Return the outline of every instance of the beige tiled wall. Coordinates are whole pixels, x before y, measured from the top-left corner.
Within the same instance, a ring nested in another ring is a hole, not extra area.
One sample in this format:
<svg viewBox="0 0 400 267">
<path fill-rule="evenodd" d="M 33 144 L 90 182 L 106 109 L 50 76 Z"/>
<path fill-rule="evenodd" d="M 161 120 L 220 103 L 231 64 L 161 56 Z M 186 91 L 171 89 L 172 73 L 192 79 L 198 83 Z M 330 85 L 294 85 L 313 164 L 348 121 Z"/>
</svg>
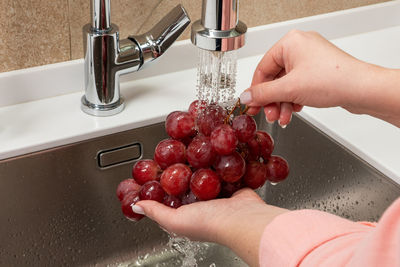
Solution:
<svg viewBox="0 0 400 267">
<path fill-rule="evenodd" d="M 8 71 L 70 60 L 83 57 L 81 27 L 89 22 L 90 0 L 0 0 L 0 72 Z M 240 0 L 240 17 L 249 27 L 334 11 L 387 1 L 389 0 Z M 178 3 L 182 3 L 187 10 L 192 20 L 196 20 L 200 17 L 201 7 L 201 0 L 112 0 L 112 22 L 119 25 L 122 39 L 131 34 L 140 33 L 146 31 L 168 11 Z M 189 30 L 187 29 L 181 38 L 188 38 Z"/>
</svg>

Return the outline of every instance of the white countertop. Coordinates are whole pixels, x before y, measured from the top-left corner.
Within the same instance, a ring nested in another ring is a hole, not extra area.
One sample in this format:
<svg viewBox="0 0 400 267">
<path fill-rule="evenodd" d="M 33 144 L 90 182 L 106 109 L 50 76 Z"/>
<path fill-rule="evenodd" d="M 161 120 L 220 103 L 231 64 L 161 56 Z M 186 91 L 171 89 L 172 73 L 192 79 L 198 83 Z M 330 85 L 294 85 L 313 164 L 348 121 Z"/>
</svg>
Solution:
<svg viewBox="0 0 400 267">
<path fill-rule="evenodd" d="M 195 97 L 196 71 L 193 67 L 195 63 L 194 48 L 185 40 L 175 45 L 169 55 L 138 75 L 128 76 L 121 85 L 122 93 L 126 102 L 125 110 L 120 114 L 110 117 L 94 117 L 86 115 L 80 109 L 81 87 L 83 76 L 82 60 L 0 74 L 0 94 L 8 94 L 0 103 L 0 160 L 24 154 L 155 123 L 164 120 L 166 115 L 174 110 L 185 110 Z M 249 85 L 254 68 L 264 52 L 290 28 L 311 29 L 319 31 L 342 49 L 363 60 L 388 67 L 400 68 L 400 26 L 396 13 L 400 12 L 399 0 L 369 7 L 323 15 L 260 27 L 250 30 L 247 48 L 243 48 L 238 66 L 237 95 Z M 374 118 L 351 114 L 339 108 L 322 109 L 304 108 L 301 115 L 398 183 L 400 183 L 400 129 Z M 331 25 L 333 20 L 339 26 L 354 20 L 359 22 L 346 28 L 335 29 Z M 383 20 L 374 23 L 370 22 L 372 14 Z M 180 53 L 186 53 L 186 57 L 172 58 Z M 168 67 L 172 72 L 160 71 Z M 391 21 L 388 16 L 397 17 Z M 164 73 L 157 76 L 153 73 Z"/>
</svg>

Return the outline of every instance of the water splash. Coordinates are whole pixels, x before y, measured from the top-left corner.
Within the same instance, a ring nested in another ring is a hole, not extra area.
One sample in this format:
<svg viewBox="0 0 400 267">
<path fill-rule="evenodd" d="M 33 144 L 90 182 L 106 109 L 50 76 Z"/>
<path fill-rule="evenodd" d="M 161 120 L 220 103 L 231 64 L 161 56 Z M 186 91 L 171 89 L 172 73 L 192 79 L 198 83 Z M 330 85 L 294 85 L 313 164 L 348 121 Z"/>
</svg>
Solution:
<svg viewBox="0 0 400 267">
<path fill-rule="evenodd" d="M 192 241 L 185 237 L 180 237 L 173 234 L 170 234 L 169 239 L 168 246 L 177 251 L 182 255 L 182 267 L 196 267 L 198 266 L 197 262 L 196 257 L 201 257 L 202 254 L 206 251 L 209 246 L 209 245 L 205 243 Z"/>
</svg>

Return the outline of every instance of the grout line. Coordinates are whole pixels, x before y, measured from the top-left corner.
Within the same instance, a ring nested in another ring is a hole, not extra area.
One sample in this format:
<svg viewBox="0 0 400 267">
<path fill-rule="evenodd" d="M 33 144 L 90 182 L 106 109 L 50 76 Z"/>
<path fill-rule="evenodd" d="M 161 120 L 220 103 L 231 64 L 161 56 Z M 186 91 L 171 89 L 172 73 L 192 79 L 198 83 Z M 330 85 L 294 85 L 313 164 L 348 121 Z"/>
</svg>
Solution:
<svg viewBox="0 0 400 267">
<path fill-rule="evenodd" d="M 163 1 L 164 0 L 158 0 L 160 1 L 156 4 L 148 15 L 140 26 L 137 31 L 137 33 L 141 33 L 141 31 L 144 26 L 149 19 L 156 9 Z"/>
<path fill-rule="evenodd" d="M 72 33 L 71 29 L 70 12 L 70 0 L 67 0 L 67 14 L 68 22 L 69 38 L 69 60 L 72 60 Z"/>
</svg>

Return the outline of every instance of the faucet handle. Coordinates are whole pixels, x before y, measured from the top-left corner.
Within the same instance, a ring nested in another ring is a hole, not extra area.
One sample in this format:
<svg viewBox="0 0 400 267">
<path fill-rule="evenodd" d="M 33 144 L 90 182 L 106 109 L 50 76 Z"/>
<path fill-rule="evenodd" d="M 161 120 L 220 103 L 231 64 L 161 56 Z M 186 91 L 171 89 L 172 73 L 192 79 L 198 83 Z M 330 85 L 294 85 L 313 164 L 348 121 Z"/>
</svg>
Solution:
<svg viewBox="0 0 400 267">
<path fill-rule="evenodd" d="M 181 34 L 190 23 L 190 19 L 182 5 L 179 4 L 174 8 L 157 23 L 152 29 L 145 33 L 141 35 L 135 36 L 129 36 L 128 38 L 136 43 L 142 52 L 142 62 L 141 67 L 146 63 L 151 61 L 157 58 L 163 54 L 174 42 Z"/>
</svg>

